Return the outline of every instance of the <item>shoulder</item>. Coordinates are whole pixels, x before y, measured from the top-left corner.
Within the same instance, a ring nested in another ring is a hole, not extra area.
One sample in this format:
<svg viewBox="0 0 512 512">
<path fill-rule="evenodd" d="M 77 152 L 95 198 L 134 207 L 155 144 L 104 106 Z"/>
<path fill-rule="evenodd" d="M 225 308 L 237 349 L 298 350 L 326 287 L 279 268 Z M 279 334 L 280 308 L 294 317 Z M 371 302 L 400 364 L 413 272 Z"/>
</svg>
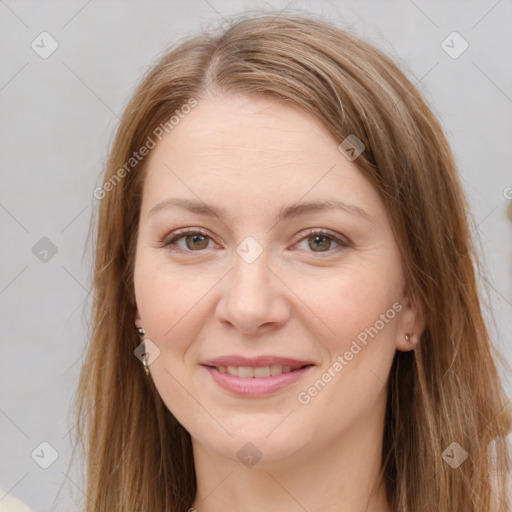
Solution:
<svg viewBox="0 0 512 512">
<path fill-rule="evenodd" d="M 3 496 L 0 501 L 0 512 L 32 512 L 30 508 L 19 499 L 8 493 L 0 489 L 0 496 Z"/>
</svg>

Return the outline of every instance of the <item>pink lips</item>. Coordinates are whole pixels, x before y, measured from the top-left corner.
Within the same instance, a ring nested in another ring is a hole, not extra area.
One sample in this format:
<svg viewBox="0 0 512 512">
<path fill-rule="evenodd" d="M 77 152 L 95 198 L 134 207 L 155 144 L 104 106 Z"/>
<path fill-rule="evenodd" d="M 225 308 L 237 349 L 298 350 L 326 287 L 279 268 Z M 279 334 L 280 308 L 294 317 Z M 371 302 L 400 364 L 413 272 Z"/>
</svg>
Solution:
<svg viewBox="0 0 512 512">
<path fill-rule="evenodd" d="M 205 361 L 201 364 L 208 372 L 216 383 L 225 390 L 238 396 L 247 397 L 265 397 L 277 392 L 293 384 L 303 377 L 315 364 L 308 361 L 302 361 L 290 358 L 273 356 L 261 356 L 253 358 L 249 358 L 241 356 L 224 356 Z M 247 367 L 264 367 L 273 365 L 290 366 L 293 371 L 279 375 L 260 378 L 259 377 L 245 378 L 240 377 L 218 371 L 216 367 L 224 366 Z"/>
</svg>

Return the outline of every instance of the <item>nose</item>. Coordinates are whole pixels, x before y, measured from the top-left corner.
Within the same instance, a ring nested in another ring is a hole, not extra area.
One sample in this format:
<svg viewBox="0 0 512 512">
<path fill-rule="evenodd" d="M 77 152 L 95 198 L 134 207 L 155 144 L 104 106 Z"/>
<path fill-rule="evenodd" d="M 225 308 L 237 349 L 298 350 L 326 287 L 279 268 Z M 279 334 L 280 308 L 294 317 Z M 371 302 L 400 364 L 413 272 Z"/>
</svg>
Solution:
<svg viewBox="0 0 512 512">
<path fill-rule="evenodd" d="M 264 252 L 259 258 L 249 263 L 237 255 L 234 256 L 234 267 L 225 280 L 221 298 L 218 303 L 216 313 L 218 321 L 226 327 L 235 329 L 244 334 L 258 334 L 278 328 L 286 323 L 290 316 L 291 305 L 287 297 L 287 288 L 279 278 L 270 266 Z"/>
</svg>

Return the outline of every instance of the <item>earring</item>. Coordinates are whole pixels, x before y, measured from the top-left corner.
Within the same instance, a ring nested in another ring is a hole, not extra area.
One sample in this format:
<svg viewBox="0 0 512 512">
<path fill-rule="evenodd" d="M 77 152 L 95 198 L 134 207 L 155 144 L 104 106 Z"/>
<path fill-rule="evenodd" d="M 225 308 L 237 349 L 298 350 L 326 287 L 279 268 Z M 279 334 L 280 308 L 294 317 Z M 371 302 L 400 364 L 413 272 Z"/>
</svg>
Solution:
<svg viewBox="0 0 512 512">
<path fill-rule="evenodd" d="M 143 353 L 142 358 L 143 356 L 143 363 L 144 369 L 146 376 L 149 376 L 150 372 L 149 371 L 148 359 L 148 355 L 147 353 Z"/>
<path fill-rule="evenodd" d="M 404 335 L 406 341 L 410 343 L 416 348 L 417 344 L 418 344 L 418 340 L 416 339 L 412 339 L 410 334 L 406 333 L 405 336 Z"/>
<path fill-rule="evenodd" d="M 145 351 L 145 341 L 143 341 L 144 348 L 144 352 L 142 354 L 142 361 L 144 369 L 146 376 L 150 376 L 148 360 L 148 355 Z M 137 328 L 137 329 L 139 336 L 143 337 L 145 334 L 145 330 L 142 328 Z"/>
</svg>

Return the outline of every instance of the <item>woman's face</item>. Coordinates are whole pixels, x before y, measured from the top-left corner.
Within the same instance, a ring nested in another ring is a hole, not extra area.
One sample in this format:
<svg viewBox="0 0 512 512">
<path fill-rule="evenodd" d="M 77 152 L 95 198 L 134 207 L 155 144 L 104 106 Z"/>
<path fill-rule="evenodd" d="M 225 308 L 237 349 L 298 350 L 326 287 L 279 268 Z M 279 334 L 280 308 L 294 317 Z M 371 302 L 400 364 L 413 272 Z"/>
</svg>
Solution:
<svg viewBox="0 0 512 512">
<path fill-rule="evenodd" d="M 403 336 L 414 331 L 415 314 L 404 292 L 400 257 L 385 210 L 377 193 L 351 160 L 338 149 L 338 143 L 320 123 L 300 110 L 268 100 L 225 96 L 203 100 L 150 152 L 144 188 L 135 263 L 136 325 L 145 329 L 150 355 L 150 374 L 166 406 L 190 433 L 196 450 L 249 464 L 281 464 L 308 458 L 346 442 L 353 446 L 383 425 L 388 374 L 396 348 L 407 351 L 412 348 Z"/>
</svg>

